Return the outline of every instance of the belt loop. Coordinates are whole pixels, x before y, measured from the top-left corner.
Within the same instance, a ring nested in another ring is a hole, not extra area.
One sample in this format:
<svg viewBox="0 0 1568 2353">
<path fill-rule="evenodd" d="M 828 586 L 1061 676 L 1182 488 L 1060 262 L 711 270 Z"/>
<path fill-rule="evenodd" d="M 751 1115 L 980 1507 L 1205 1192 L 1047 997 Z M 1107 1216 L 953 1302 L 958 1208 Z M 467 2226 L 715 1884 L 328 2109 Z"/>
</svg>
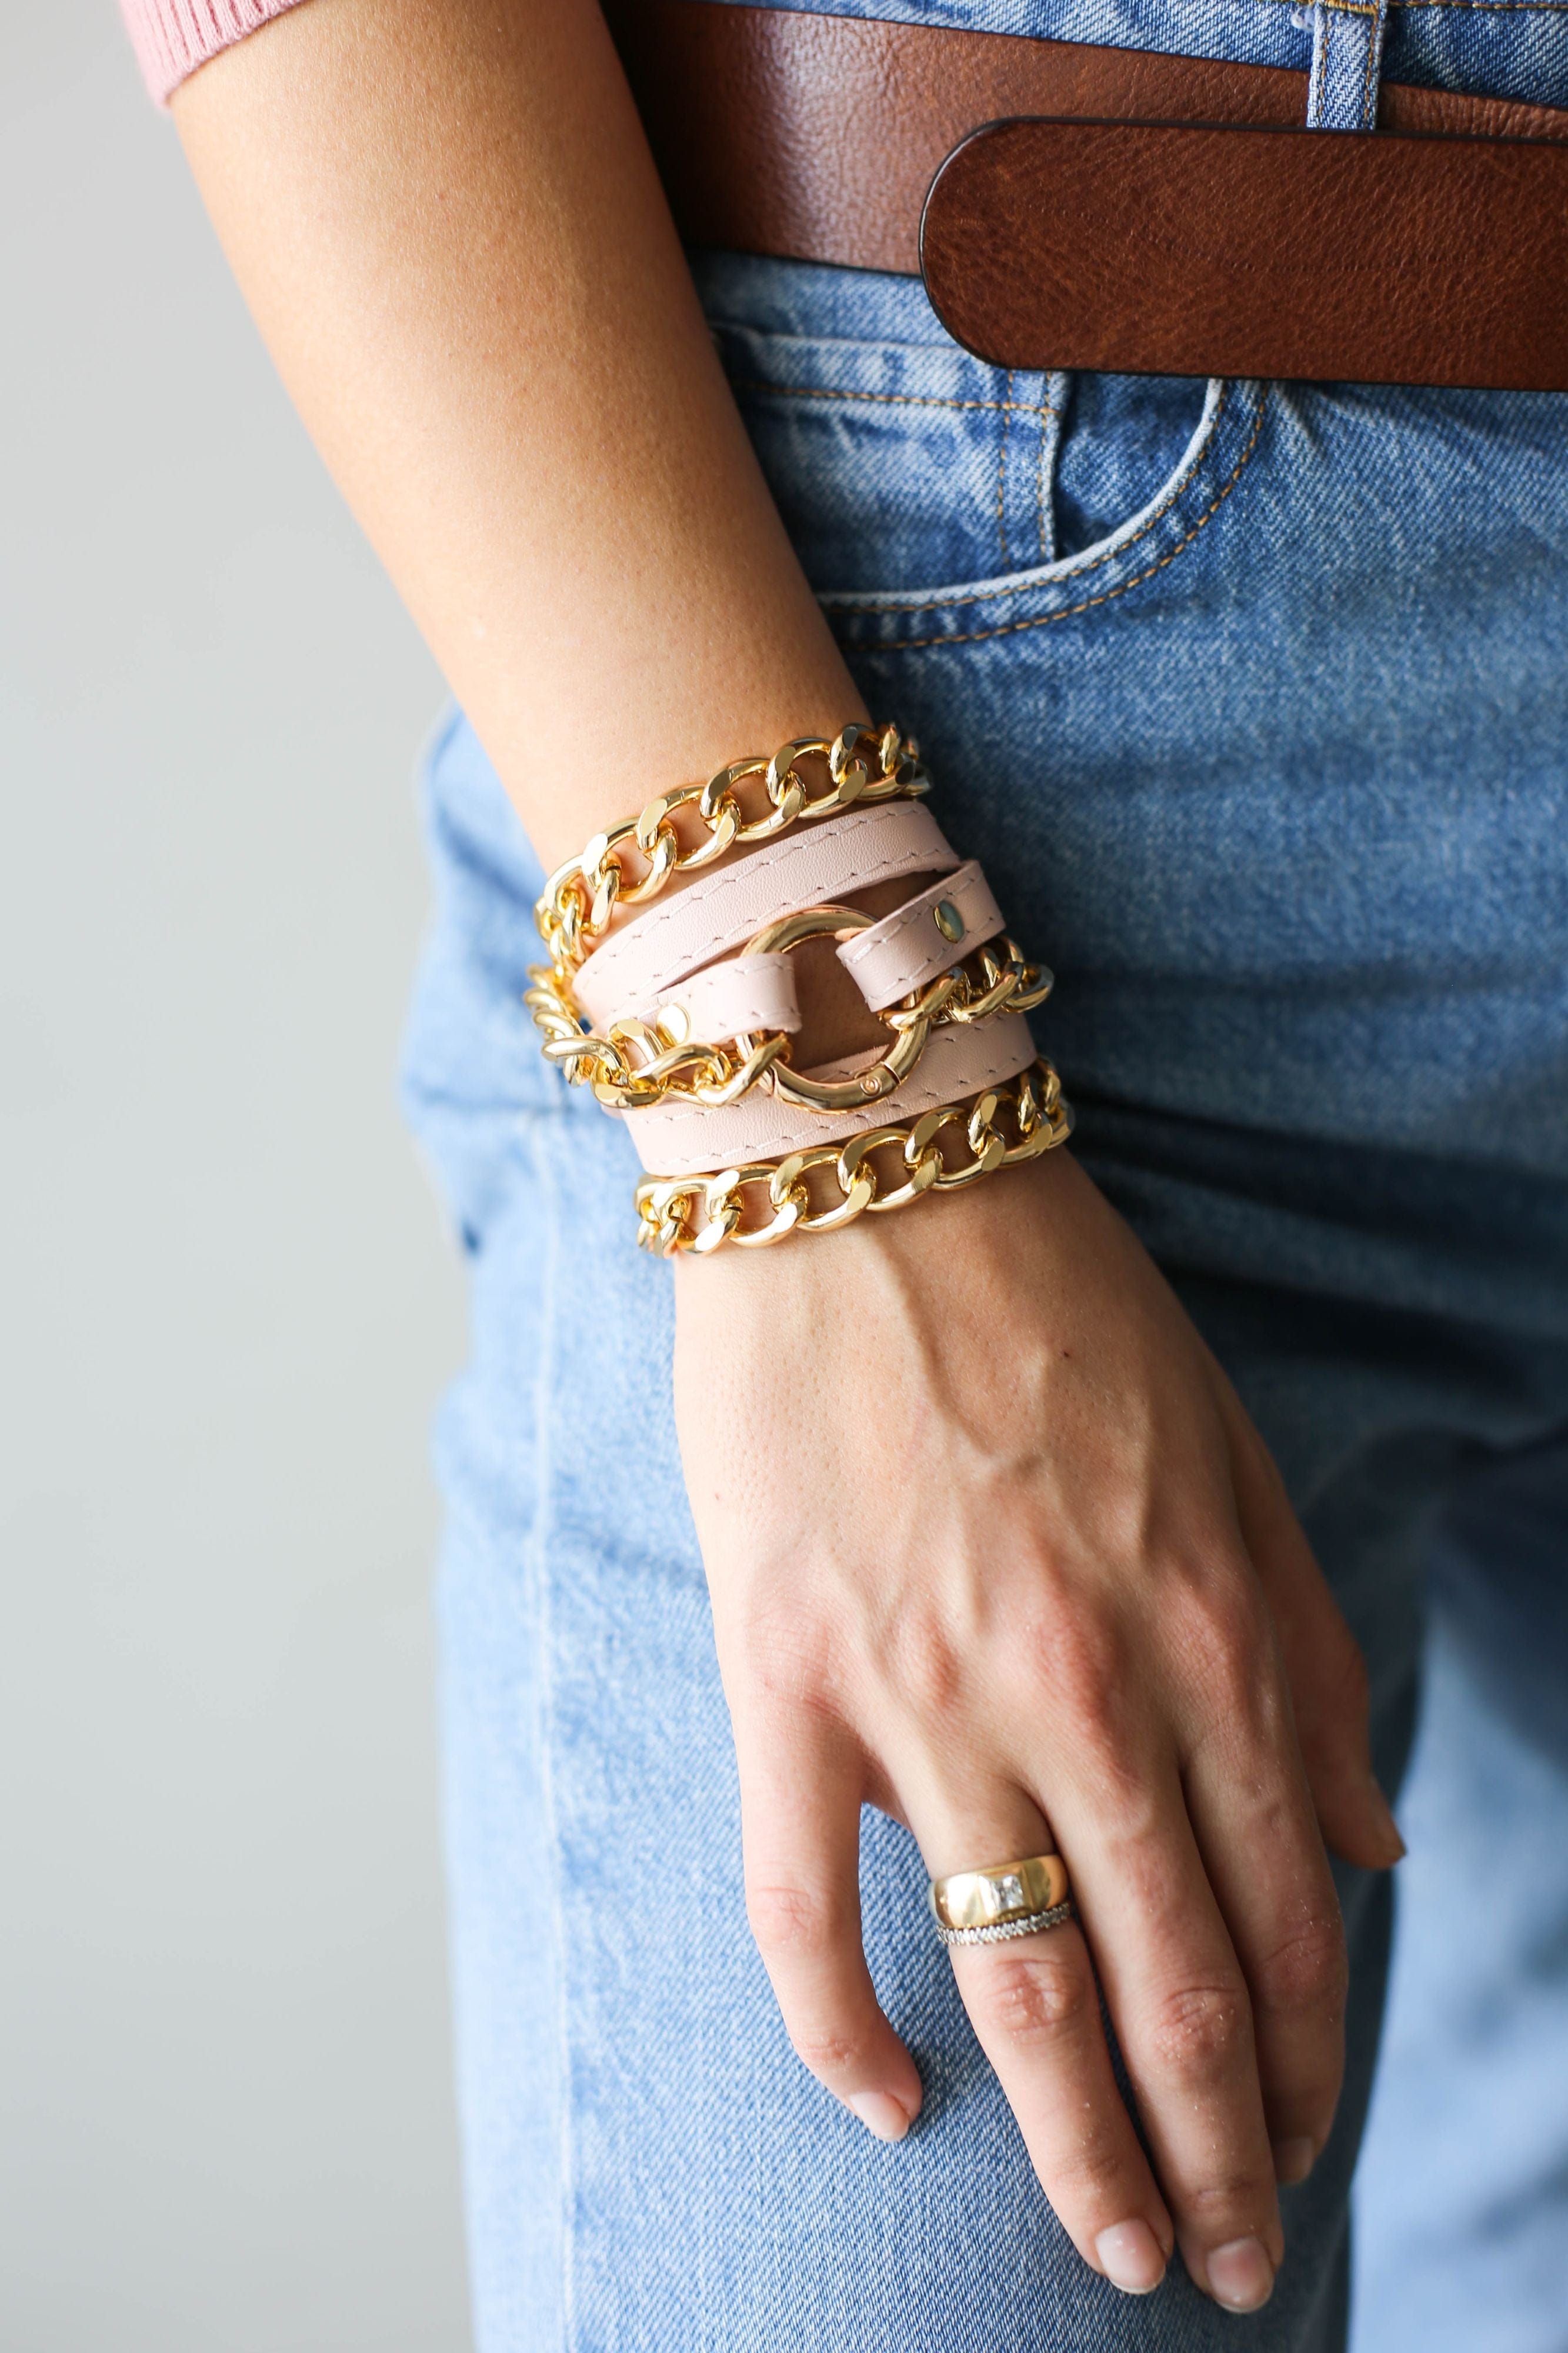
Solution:
<svg viewBox="0 0 1568 2353">
<path fill-rule="evenodd" d="M 1371 132 L 1376 125 L 1379 85 L 1388 0 L 1316 0 L 1312 9 L 1313 50 L 1309 89 L 1307 121 L 1310 127 Z"/>
</svg>

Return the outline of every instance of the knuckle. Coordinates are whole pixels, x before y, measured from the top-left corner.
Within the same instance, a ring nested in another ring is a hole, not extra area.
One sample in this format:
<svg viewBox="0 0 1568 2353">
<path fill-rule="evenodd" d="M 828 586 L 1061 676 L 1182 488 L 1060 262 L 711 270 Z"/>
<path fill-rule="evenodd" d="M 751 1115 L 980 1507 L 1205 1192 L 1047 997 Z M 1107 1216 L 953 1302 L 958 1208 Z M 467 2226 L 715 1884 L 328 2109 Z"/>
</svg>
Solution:
<svg viewBox="0 0 1568 2353">
<path fill-rule="evenodd" d="M 765 1961 L 816 1959 L 831 1949 L 837 1938 L 838 1922 L 835 1906 L 825 1896 L 797 1884 L 749 1884 L 746 1893 L 747 1915 L 754 1940 Z"/>
<path fill-rule="evenodd" d="M 1226 2072 L 1250 2038 L 1250 2013 L 1245 1988 L 1237 1981 L 1184 1985 L 1164 1995 L 1149 2022 L 1144 2039 L 1148 2053 L 1162 2075 L 1178 2084 L 1195 2084 Z"/>
<path fill-rule="evenodd" d="M 926 1608 L 908 1611 L 896 1634 L 889 1669 L 900 1700 L 921 1724 L 942 1724 L 961 1709 L 973 1673 L 961 1641 L 940 1609 Z"/>
<path fill-rule="evenodd" d="M 1202 1662 L 1205 1681 L 1224 1702 L 1243 1704 L 1250 1714 L 1256 1705 L 1269 1651 L 1268 1624 L 1261 1595 L 1249 1572 L 1206 1577 L 1190 1588 L 1184 1600 L 1185 1634 L 1193 1654 Z"/>
<path fill-rule="evenodd" d="M 1131 2184 L 1129 2166 L 1110 2132 L 1092 2126 L 1077 2145 L 1053 2156 L 1049 2168 L 1048 2193 L 1058 2211 L 1135 2211 L 1139 2190 Z"/>
<path fill-rule="evenodd" d="M 1087 1609 L 1052 1615 L 1048 1622 L 1037 1626 L 1030 1639 L 1017 1646 L 1018 1660 L 1049 1692 L 1054 1707 L 1072 1726 L 1075 1738 L 1097 1755 L 1117 1753 L 1121 1750 L 1131 1683 L 1123 1638 L 1113 1625 Z"/>
<path fill-rule="evenodd" d="M 809 1718 L 831 1712 L 848 1644 L 846 1634 L 824 1609 L 757 1606 L 725 1629 L 726 1669 L 740 1696 L 745 1718 L 768 1726 L 796 1714 Z"/>
<path fill-rule="evenodd" d="M 1314 1916 L 1294 1928 L 1273 1946 L 1259 1968 L 1259 1981 L 1270 2008 L 1292 2011 L 1337 2013 L 1343 2006 L 1348 1983 L 1348 1961 L 1342 1932 L 1338 1920 Z"/>
<path fill-rule="evenodd" d="M 1203 1671 L 1202 1687 L 1210 1715 L 1212 1736 L 1242 1741 L 1274 1753 L 1285 1743 L 1289 1730 L 1289 1718 L 1283 1689 L 1260 1642 L 1241 1639 L 1215 1642 Z"/>
<path fill-rule="evenodd" d="M 1083 2033 L 1096 2009 L 1096 1996 L 1087 1966 L 1070 1952 L 999 1957 L 976 1973 L 967 1998 L 982 2035 L 1004 2039 L 1016 2045 L 1049 2048 Z"/>
<path fill-rule="evenodd" d="M 1212 2232 L 1216 2239 L 1229 2235 L 1239 2221 L 1255 2226 L 1256 2219 L 1268 2214 L 1277 2193 L 1272 2175 L 1260 2168 L 1254 2170 L 1237 2166 L 1184 2187 L 1180 2200 L 1185 2220 L 1205 2237 Z"/>
<path fill-rule="evenodd" d="M 825 2025 L 785 2022 L 790 2041 L 798 2058 L 812 2074 L 826 2084 L 863 2072 L 872 2052 L 868 2039 L 850 2031 L 837 2031 Z"/>
<path fill-rule="evenodd" d="M 1234 1751 L 1238 1742 L 1245 1750 L 1278 1756 L 1295 1753 L 1296 1738 L 1291 1704 L 1270 1621 L 1260 1594 L 1237 1578 L 1229 1591 L 1208 1591 L 1186 1603 L 1181 1637 L 1192 1689 L 1198 1703 L 1203 1739 Z"/>
</svg>

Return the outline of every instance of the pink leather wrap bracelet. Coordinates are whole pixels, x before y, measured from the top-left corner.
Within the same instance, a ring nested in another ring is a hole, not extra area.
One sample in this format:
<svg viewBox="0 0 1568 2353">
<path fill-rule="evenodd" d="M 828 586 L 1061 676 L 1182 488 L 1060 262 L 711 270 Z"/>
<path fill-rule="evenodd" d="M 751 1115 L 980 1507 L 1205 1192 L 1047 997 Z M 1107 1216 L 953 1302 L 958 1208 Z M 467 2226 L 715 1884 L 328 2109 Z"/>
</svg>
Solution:
<svg viewBox="0 0 1568 2353">
<path fill-rule="evenodd" d="M 642 1226 L 658 1248 L 769 1240 L 953 1187 L 1050 1148 L 1070 1131 L 1070 1116 L 1024 1017 L 1047 995 L 1052 979 L 1006 936 L 1002 912 L 976 860 L 960 860 L 921 800 L 931 781 L 899 730 L 849 728 L 833 743 L 806 739 L 722 771 L 705 786 L 680 786 L 594 840 L 551 880 L 537 915 L 552 962 L 532 971 L 529 1001 L 552 1058 L 625 1122 L 648 1176 L 638 1199 Z M 827 939 L 889 1043 L 805 1068 L 792 1049 L 804 1029 L 794 954 Z M 877 916 L 858 903 L 868 891 L 898 880 L 916 885 L 901 905 Z M 901 1152 L 906 1176 L 884 1196 L 861 1163 Z M 837 1211 L 817 1210 L 808 1197 L 830 1164 L 847 1190 Z M 772 1203 L 766 1229 L 737 1227 L 761 1183 Z M 826 796 L 804 781 L 800 763 L 824 762 L 832 782 Z M 763 810 L 737 795 L 754 777 L 766 786 Z M 960 1128 L 971 1160 L 943 1158 Z M 699 1179 L 707 1214 L 680 1188 Z M 875 774 L 861 748 L 875 744 Z"/>
</svg>

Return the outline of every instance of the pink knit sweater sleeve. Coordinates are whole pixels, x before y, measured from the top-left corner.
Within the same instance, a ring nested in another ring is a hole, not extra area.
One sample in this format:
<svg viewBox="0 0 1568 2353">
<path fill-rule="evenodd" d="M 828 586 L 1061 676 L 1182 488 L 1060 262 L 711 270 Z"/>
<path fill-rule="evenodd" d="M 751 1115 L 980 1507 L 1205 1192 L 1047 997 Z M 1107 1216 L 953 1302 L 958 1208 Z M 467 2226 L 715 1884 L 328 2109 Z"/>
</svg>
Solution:
<svg viewBox="0 0 1568 2353">
<path fill-rule="evenodd" d="M 177 84 L 225 47 L 239 40 L 300 0 L 120 0 L 131 37 L 151 93 L 163 105 Z"/>
</svg>

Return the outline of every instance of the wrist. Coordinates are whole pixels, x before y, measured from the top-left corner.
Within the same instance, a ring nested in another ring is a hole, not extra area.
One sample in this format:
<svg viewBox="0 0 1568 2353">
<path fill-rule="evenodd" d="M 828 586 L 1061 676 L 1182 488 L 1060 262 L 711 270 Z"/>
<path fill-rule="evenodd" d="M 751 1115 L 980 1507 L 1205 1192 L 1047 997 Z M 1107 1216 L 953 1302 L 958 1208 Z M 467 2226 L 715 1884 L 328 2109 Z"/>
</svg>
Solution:
<svg viewBox="0 0 1568 2353">
<path fill-rule="evenodd" d="M 675 787 L 594 838 L 550 877 L 535 914 L 550 963 L 532 968 L 528 999 L 549 1057 L 626 1123 L 649 1176 L 637 1188 L 639 1243 L 662 1254 L 765 1245 L 795 1233 L 820 1233 L 963 1187 L 1058 1146 L 1072 1124 L 1055 1071 L 1038 1059 L 1026 1015 L 1049 994 L 1053 977 L 1018 948 L 977 863 L 953 851 L 924 803 L 931 781 L 900 729 L 851 723 L 834 739 L 791 739 L 772 754 L 734 761 L 705 782 Z"/>
</svg>

